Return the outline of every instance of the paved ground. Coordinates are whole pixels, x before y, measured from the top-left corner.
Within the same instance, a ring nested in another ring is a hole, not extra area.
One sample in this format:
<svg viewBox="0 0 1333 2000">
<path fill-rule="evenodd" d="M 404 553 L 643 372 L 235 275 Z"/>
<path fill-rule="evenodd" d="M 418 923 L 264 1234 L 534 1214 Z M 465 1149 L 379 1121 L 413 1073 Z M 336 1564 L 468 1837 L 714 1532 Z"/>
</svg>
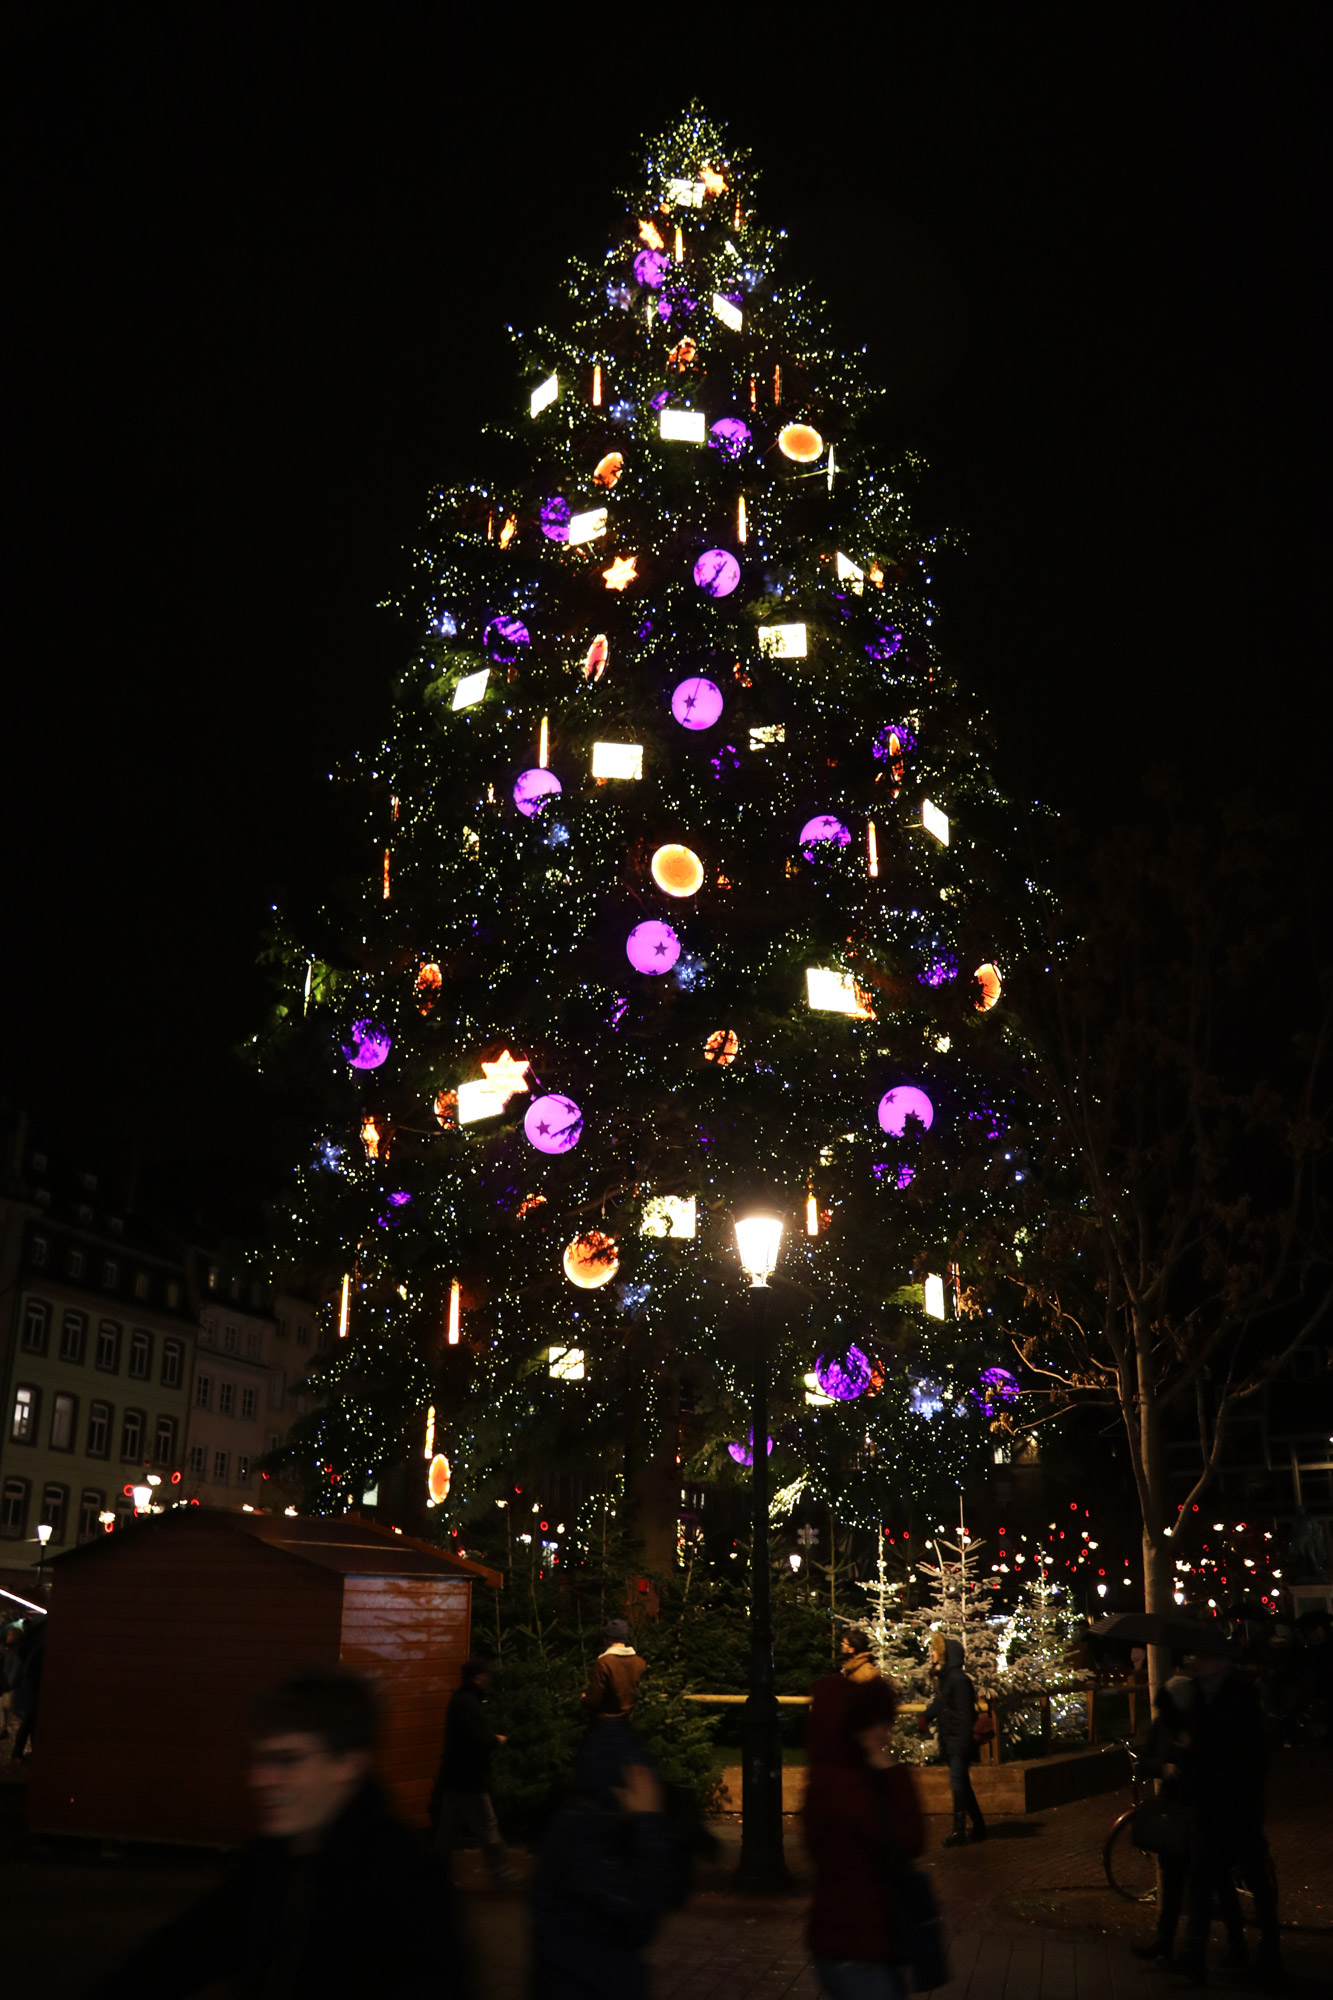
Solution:
<svg viewBox="0 0 1333 2000">
<path fill-rule="evenodd" d="M 1037 1815 L 999 1822 L 983 1847 L 944 1851 L 945 1821 L 933 1821 L 927 1855 L 951 1930 L 952 1980 L 940 2000 L 1165 2000 L 1175 1983 L 1135 1961 L 1128 1948 L 1151 1928 L 1151 1913 L 1114 1898 L 1100 1872 L 1101 1839 L 1125 1800 L 1107 1795 Z M 0 1783 L 0 1983 L 51 2000 L 72 2000 L 121 1949 L 199 1894 L 215 1878 L 217 1864 L 206 1856 L 137 1851 L 99 1856 L 80 1844 L 26 1842 L 21 1832 L 17 1784 Z M 736 1830 L 729 1822 L 720 1828 L 722 1848 L 687 1907 L 669 1920 L 652 1951 L 654 2000 L 815 2000 L 816 1990 L 803 1942 L 805 1898 L 799 1893 L 771 1904 L 733 1896 L 727 1887 L 736 1852 Z M 1333 1995 L 1333 1753 L 1300 1752 L 1279 1759 L 1273 1776 L 1270 1833 L 1281 1884 L 1286 1953 L 1301 2000 Z M 477 1857 L 463 1856 L 458 1875 L 481 1976 L 478 2000 L 522 2000 L 526 1990 L 525 1923 L 521 1891 L 493 1895 L 484 1888 Z M 789 1856 L 800 1887 L 804 1866 L 797 1825 L 789 1822 Z M 1232 1991 L 1254 1990 L 1233 1974 Z"/>
</svg>

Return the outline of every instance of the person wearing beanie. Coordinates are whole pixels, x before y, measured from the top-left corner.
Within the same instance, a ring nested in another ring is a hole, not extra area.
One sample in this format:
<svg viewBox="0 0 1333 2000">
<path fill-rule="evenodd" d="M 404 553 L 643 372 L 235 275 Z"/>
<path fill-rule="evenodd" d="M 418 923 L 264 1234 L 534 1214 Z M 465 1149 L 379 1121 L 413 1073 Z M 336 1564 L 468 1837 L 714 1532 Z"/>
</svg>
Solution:
<svg viewBox="0 0 1333 2000">
<path fill-rule="evenodd" d="M 594 1663 L 582 1703 L 584 1714 L 592 1722 L 611 1720 L 631 1723 L 639 1684 L 647 1665 L 628 1643 L 628 1625 L 622 1618 L 607 1621 L 602 1633 L 603 1649 Z"/>
</svg>

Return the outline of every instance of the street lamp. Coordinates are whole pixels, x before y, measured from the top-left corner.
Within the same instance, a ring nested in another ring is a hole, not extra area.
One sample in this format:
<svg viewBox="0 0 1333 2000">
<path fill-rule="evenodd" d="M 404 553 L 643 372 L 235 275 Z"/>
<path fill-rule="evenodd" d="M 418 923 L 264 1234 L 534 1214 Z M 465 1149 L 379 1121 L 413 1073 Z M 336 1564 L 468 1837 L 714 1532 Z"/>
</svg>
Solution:
<svg viewBox="0 0 1333 2000">
<path fill-rule="evenodd" d="M 36 1535 L 39 1545 L 39 1560 L 37 1568 L 37 1582 L 40 1590 L 42 1582 L 44 1561 L 46 1549 L 52 1537 L 53 1531 L 52 1524 L 44 1522 L 38 1524 L 36 1528 Z"/>
<path fill-rule="evenodd" d="M 140 1483 L 133 1486 L 131 1490 L 136 1513 L 144 1513 L 148 1511 L 152 1498 L 152 1487 L 146 1483 Z"/>
<path fill-rule="evenodd" d="M 734 1225 L 739 1260 L 751 1280 L 753 1361 L 752 1425 L 751 1432 L 752 1524 L 749 1688 L 742 1716 L 742 1843 L 734 1885 L 741 1892 L 771 1894 L 790 1889 L 791 1882 L 783 1854 L 781 1744 L 773 1658 L 769 1549 L 769 1499 L 767 1367 L 764 1338 L 764 1308 L 769 1279 L 777 1264 L 784 1224 L 778 1216 L 760 1213 L 736 1219 Z"/>
</svg>

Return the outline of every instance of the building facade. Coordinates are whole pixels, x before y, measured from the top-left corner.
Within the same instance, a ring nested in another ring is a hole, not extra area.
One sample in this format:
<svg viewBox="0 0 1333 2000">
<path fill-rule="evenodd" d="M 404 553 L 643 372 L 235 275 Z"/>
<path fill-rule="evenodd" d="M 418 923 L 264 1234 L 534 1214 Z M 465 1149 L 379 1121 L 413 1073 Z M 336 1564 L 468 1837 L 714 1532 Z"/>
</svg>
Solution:
<svg viewBox="0 0 1333 2000">
<path fill-rule="evenodd" d="M 185 1455 L 185 1494 L 206 1506 L 274 1505 L 279 1495 L 259 1462 L 284 1441 L 291 1423 L 306 1405 L 303 1384 L 306 1370 L 323 1341 L 312 1306 L 282 1294 L 270 1308 L 266 1297 L 239 1277 L 223 1278 L 212 1265 L 206 1275 L 206 1298 L 199 1315 Z"/>
</svg>

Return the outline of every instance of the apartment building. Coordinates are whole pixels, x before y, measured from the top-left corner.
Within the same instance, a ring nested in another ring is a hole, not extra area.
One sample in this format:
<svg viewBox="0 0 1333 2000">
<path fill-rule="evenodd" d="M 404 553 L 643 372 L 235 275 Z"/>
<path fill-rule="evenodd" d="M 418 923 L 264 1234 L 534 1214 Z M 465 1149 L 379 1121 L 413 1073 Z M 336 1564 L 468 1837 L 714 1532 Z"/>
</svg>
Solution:
<svg viewBox="0 0 1333 2000">
<path fill-rule="evenodd" d="M 276 1449 L 306 1404 L 302 1385 L 307 1368 L 322 1343 L 312 1306 L 284 1294 L 272 1302 L 240 1277 L 225 1278 L 211 1265 L 206 1276 L 206 1299 L 200 1310 L 185 1455 L 185 1495 L 208 1506 L 273 1505 L 278 1495 L 259 1467 L 260 1458 Z"/>
</svg>

